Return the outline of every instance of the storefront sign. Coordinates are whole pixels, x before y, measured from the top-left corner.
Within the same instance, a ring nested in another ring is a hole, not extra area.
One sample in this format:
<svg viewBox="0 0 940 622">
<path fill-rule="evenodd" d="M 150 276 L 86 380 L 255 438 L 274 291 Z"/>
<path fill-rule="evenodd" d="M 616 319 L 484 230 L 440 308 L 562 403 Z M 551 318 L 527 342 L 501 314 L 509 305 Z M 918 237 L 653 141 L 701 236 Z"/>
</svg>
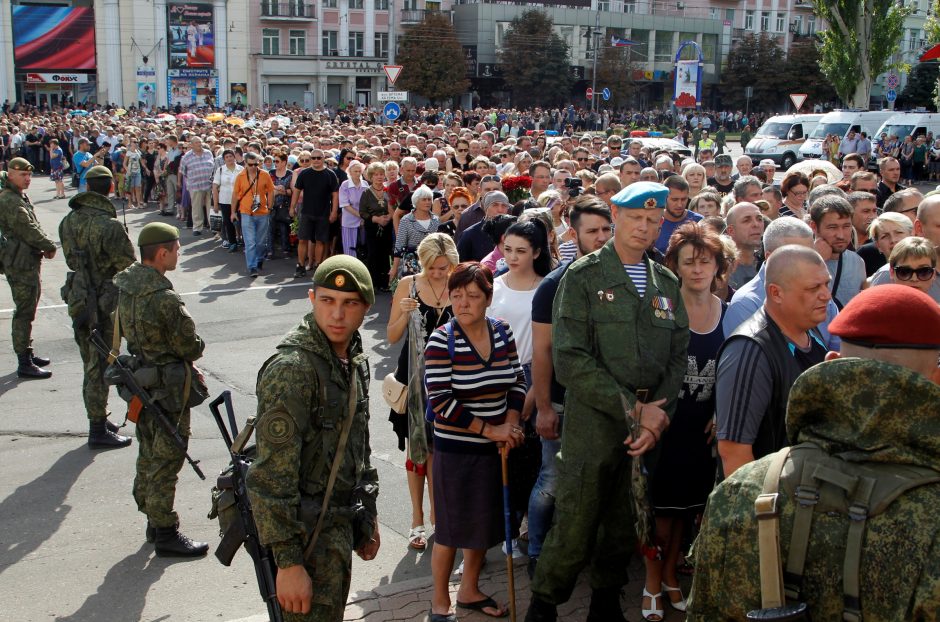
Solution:
<svg viewBox="0 0 940 622">
<path fill-rule="evenodd" d="M 217 71 L 214 69 L 170 69 L 167 73 L 168 77 L 191 78 L 212 78 L 217 77 Z"/>
<path fill-rule="evenodd" d="M 381 73 L 383 65 L 377 62 L 349 61 L 327 61 L 324 69 L 345 70 L 351 70 L 360 73 Z"/>
<path fill-rule="evenodd" d="M 141 107 L 149 109 L 154 107 L 156 102 L 156 72 L 154 67 L 147 65 L 142 65 L 137 67 L 136 75 L 137 77 L 137 99 L 138 103 Z"/>
<path fill-rule="evenodd" d="M 54 73 L 26 73 L 26 83 L 43 83 L 66 84 L 83 84 L 88 82 L 88 74 Z"/>
<path fill-rule="evenodd" d="M 185 3 L 181 4 L 168 4 L 167 9 L 168 13 L 169 67 L 176 69 L 191 68 L 214 67 L 215 51 L 213 25 L 213 6 L 209 4 Z"/>
<path fill-rule="evenodd" d="M 465 45 L 463 48 L 466 67 L 466 75 L 469 77 L 473 77 L 477 75 L 478 50 L 477 46 L 469 46 Z"/>
</svg>

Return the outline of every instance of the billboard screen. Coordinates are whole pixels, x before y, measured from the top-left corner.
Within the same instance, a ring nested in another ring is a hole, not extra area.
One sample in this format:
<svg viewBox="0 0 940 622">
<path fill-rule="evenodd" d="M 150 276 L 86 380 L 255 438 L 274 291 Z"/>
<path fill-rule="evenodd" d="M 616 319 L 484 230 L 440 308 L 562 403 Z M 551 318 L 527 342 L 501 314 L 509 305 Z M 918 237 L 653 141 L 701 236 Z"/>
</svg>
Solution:
<svg viewBox="0 0 940 622">
<path fill-rule="evenodd" d="M 93 9 L 88 7 L 76 8 L 48 6 L 17 5 L 12 7 L 12 24 L 15 66 L 19 70 L 96 70 L 95 26 Z"/>
<path fill-rule="evenodd" d="M 168 5 L 169 53 L 169 69 L 214 68 L 214 57 L 213 6 L 205 4 L 186 3 Z"/>
</svg>

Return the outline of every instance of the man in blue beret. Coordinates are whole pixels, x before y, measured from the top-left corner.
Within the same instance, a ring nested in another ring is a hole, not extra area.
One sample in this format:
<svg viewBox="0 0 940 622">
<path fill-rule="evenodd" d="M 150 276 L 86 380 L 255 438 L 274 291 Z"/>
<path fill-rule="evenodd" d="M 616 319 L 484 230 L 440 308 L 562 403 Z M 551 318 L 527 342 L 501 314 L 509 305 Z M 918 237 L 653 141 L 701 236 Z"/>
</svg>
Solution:
<svg viewBox="0 0 940 622">
<path fill-rule="evenodd" d="M 635 182 L 614 195 L 612 213 L 616 227 L 614 236 L 604 247 L 577 260 L 567 271 L 556 294 L 553 316 L 553 355 L 558 382 L 567 388 L 561 452 L 556 456 L 558 471 L 555 514 L 535 570 L 532 601 L 525 622 L 556 621 L 558 606 L 569 599 L 580 571 L 590 563 L 592 595 L 588 622 L 624 622 L 619 597 L 620 589 L 627 581 L 627 566 L 636 538 L 631 480 L 632 463 L 654 448 L 672 416 L 687 366 L 688 322 L 677 279 L 669 270 L 648 259 L 644 253 L 658 236 L 669 190 L 656 182 Z M 644 610 L 661 608 L 659 590 L 643 599 Z M 639 432 L 630 436 L 626 417 L 638 417 Z"/>
</svg>

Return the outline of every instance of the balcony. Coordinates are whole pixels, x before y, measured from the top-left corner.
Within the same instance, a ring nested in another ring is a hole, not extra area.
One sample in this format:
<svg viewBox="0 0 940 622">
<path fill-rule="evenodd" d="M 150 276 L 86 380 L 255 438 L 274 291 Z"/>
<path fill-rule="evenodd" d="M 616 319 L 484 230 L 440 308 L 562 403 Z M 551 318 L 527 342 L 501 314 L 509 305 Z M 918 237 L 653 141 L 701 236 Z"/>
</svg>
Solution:
<svg viewBox="0 0 940 622">
<path fill-rule="evenodd" d="M 423 22 L 426 16 L 433 13 L 440 13 L 440 11 L 436 9 L 417 9 L 413 10 L 402 10 L 400 16 L 400 23 L 403 25 L 414 25 Z"/>
<path fill-rule="evenodd" d="M 261 18 L 265 20 L 296 20 L 311 21 L 316 19 L 316 14 L 315 5 L 301 2 L 284 2 L 262 1 L 260 5 L 261 7 Z"/>
<path fill-rule="evenodd" d="M 812 0 L 794 0 L 793 5 L 794 9 L 801 9 L 806 10 L 811 12 L 814 11 L 814 6 Z"/>
</svg>

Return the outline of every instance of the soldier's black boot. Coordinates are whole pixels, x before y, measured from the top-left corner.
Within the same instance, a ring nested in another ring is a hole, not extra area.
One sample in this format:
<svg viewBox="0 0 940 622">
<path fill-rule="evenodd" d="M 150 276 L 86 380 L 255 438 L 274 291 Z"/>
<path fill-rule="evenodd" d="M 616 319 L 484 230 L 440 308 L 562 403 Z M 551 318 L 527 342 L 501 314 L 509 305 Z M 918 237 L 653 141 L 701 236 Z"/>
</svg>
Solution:
<svg viewBox="0 0 940 622">
<path fill-rule="evenodd" d="M 51 362 L 50 358 L 42 357 L 38 356 L 34 354 L 32 348 L 26 349 L 29 354 L 33 364 L 39 367 L 44 367 L 48 366 Z"/>
<path fill-rule="evenodd" d="M 620 590 L 616 588 L 593 589 L 588 615 L 585 622 L 626 622 L 620 603 Z"/>
<path fill-rule="evenodd" d="M 30 351 L 28 349 L 25 353 L 18 354 L 18 366 L 17 373 L 18 377 L 23 378 L 45 379 L 51 377 L 52 371 L 42 369 L 33 362 Z"/>
<path fill-rule="evenodd" d="M 204 556 L 208 550 L 208 543 L 200 542 L 195 542 L 179 532 L 177 527 L 173 527 L 161 528 L 159 527 L 155 529 L 155 551 L 158 557 L 197 557 Z"/>
<path fill-rule="evenodd" d="M 557 608 L 555 605 L 542 600 L 537 596 L 533 594 L 524 622 L 556 622 L 557 618 Z"/>
<path fill-rule="evenodd" d="M 154 543 L 156 539 L 156 530 L 151 524 L 148 519 L 146 526 L 145 533 L 146 543 Z"/>
<path fill-rule="evenodd" d="M 100 420 L 98 421 L 90 421 L 89 427 L 88 446 L 93 449 L 97 449 L 120 448 L 129 446 L 133 440 L 129 437 L 121 436 L 107 429 L 106 420 Z"/>
</svg>

